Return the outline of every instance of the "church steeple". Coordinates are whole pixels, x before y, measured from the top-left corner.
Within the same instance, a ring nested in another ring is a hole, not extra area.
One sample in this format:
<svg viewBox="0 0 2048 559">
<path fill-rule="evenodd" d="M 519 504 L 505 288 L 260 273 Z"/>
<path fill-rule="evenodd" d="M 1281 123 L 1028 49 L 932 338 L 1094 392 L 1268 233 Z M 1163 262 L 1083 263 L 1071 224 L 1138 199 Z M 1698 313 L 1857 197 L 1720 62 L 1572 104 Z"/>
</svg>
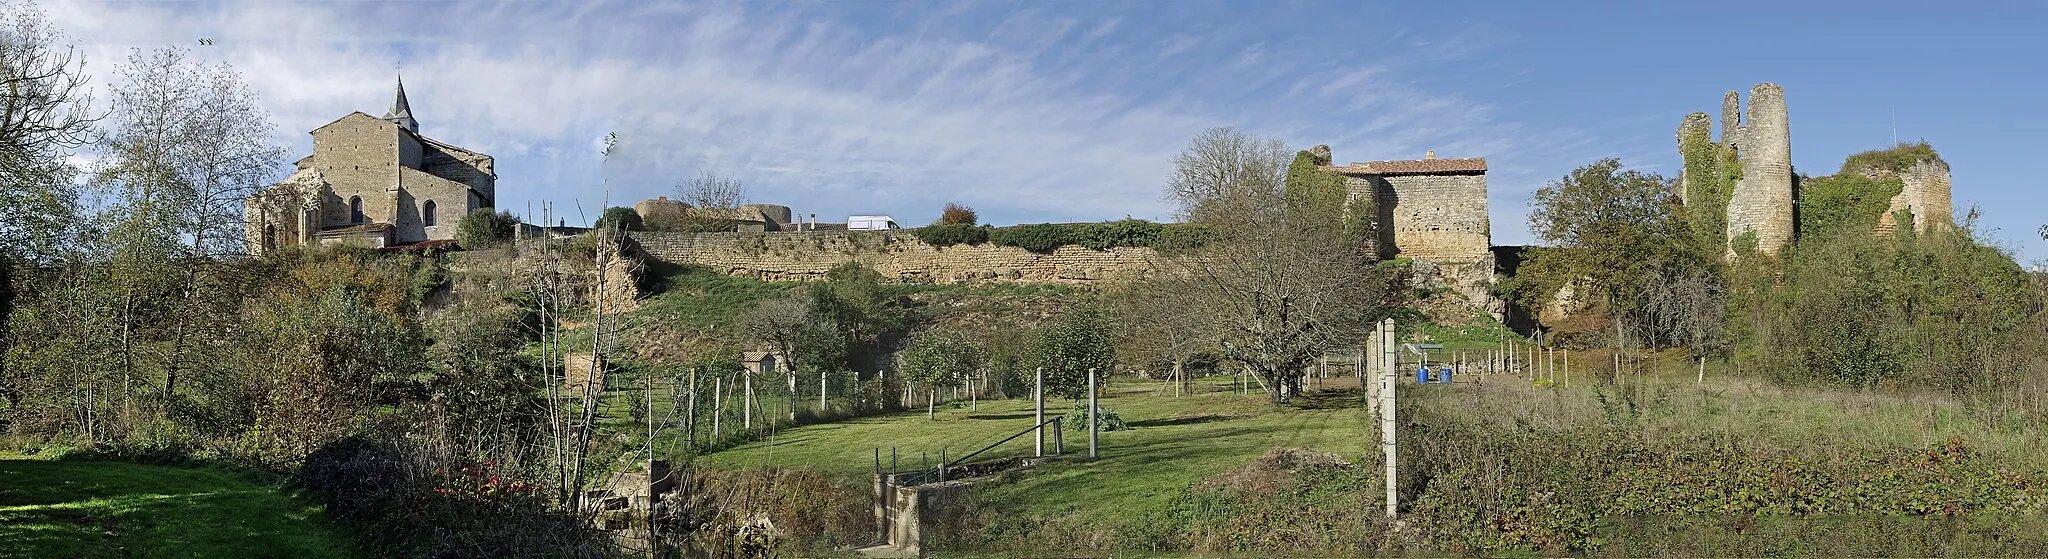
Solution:
<svg viewBox="0 0 2048 559">
<path fill-rule="evenodd" d="M 391 108 L 382 119 L 393 122 L 413 133 L 418 134 L 418 124 L 411 113 L 403 86 L 402 75 L 398 80 L 395 98 Z"/>
</svg>

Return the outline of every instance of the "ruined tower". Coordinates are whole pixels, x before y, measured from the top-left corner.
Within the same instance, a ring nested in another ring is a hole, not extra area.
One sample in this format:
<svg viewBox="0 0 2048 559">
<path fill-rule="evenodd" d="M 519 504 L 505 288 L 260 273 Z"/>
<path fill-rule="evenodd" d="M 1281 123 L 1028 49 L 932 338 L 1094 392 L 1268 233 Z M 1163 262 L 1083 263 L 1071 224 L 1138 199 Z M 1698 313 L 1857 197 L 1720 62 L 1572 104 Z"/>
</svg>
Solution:
<svg viewBox="0 0 2048 559">
<path fill-rule="evenodd" d="M 1721 143 L 1735 151 L 1741 174 L 1728 200 L 1726 231 L 1731 242 L 1745 234 L 1754 233 L 1759 250 L 1767 254 L 1776 252 L 1793 240 L 1795 233 L 1794 209 L 1795 197 L 1786 104 L 1780 86 L 1768 82 L 1754 86 L 1749 99 L 1746 119 L 1735 120 L 1740 108 L 1737 92 L 1729 91 L 1724 101 Z"/>
</svg>

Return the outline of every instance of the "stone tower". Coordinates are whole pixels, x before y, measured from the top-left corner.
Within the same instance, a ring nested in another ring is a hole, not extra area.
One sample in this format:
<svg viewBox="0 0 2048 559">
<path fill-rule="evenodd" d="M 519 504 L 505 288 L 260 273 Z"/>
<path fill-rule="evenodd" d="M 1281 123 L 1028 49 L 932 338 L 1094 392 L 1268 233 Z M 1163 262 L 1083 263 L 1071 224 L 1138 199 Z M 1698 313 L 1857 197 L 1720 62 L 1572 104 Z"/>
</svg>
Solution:
<svg viewBox="0 0 2048 559">
<path fill-rule="evenodd" d="M 402 76 L 397 81 L 396 94 L 392 105 L 383 119 L 394 123 L 414 134 L 418 134 L 418 124 L 410 112 L 409 104 L 403 87 Z"/>
<path fill-rule="evenodd" d="M 1736 182 L 1728 202 L 1726 232 L 1731 241 L 1746 233 L 1754 233 L 1759 251 L 1773 254 L 1792 241 L 1795 235 L 1794 207 L 1795 197 L 1786 104 L 1780 86 L 1768 82 L 1754 86 L 1751 93 L 1746 118 L 1738 120 L 1740 104 L 1737 92 L 1729 91 L 1724 99 L 1722 130 L 1722 144 L 1735 150 L 1741 169 L 1741 178 Z"/>
</svg>

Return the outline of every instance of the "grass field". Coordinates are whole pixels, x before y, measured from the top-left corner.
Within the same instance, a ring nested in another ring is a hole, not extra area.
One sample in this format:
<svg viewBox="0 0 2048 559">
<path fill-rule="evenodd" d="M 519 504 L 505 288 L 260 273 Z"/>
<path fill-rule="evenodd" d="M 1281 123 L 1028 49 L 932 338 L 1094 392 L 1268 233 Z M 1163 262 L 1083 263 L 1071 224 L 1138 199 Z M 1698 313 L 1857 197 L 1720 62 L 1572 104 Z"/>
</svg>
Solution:
<svg viewBox="0 0 2048 559">
<path fill-rule="evenodd" d="M 297 559 L 350 556 L 317 508 L 299 502 L 275 487 L 224 471 L 105 462 L 36 459 L 16 454 L 0 453 L 0 558 L 149 557 L 291 557 Z"/>
<path fill-rule="evenodd" d="M 1122 517 L 1124 512 L 1161 507 L 1182 488 L 1248 463 L 1275 447 L 1299 447 L 1334 453 L 1355 461 L 1371 448 L 1372 437 L 1355 388 L 1313 392 L 1289 406 L 1273 407 L 1256 388 L 1249 397 L 1225 390 L 1220 383 L 1201 393 L 1182 397 L 1159 395 L 1158 387 L 1142 380 L 1111 385 L 1101 405 L 1119 414 L 1133 429 L 1101 433 L 1101 460 L 1071 460 L 1042 467 L 1014 482 L 989 488 L 995 498 L 1042 513 L 1106 520 Z M 703 463 L 714 468 L 796 467 L 818 469 L 837 476 L 860 477 L 872 472 L 877 448 L 886 469 L 893 446 L 903 470 L 918 468 L 924 458 L 936 463 L 942 449 L 952 458 L 978 449 L 1033 425 L 1032 403 L 1025 400 L 984 401 L 975 412 L 965 402 L 941 409 L 933 421 L 920 411 L 789 429 L 755 442 L 702 457 Z M 1019 456 L 1032 452 L 1032 438 L 1028 434 L 982 456 Z M 1065 435 L 1065 449 L 1070 456 L 1086 457 L 1087 433 L 1069 430 Z M 1070 401 L 1048 401 L 1047 416 L 1065 414 L 1073 408 Z"/>
</svg>

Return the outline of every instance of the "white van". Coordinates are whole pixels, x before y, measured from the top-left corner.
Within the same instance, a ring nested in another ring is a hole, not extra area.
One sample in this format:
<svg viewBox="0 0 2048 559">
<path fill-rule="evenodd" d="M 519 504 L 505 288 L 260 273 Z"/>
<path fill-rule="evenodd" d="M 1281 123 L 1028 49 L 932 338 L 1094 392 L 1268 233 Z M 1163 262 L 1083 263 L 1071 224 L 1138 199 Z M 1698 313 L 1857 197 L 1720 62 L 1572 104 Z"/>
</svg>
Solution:
<svg viewBox="0 0 2048 559">
<path fill-rule="evenodd" d="M 848 217 L 847 228 L 851 230 L 889 230 L 900 229 L 899 225 L 889 216 L 863 216 L 857 215 Z"/>
</svg>

